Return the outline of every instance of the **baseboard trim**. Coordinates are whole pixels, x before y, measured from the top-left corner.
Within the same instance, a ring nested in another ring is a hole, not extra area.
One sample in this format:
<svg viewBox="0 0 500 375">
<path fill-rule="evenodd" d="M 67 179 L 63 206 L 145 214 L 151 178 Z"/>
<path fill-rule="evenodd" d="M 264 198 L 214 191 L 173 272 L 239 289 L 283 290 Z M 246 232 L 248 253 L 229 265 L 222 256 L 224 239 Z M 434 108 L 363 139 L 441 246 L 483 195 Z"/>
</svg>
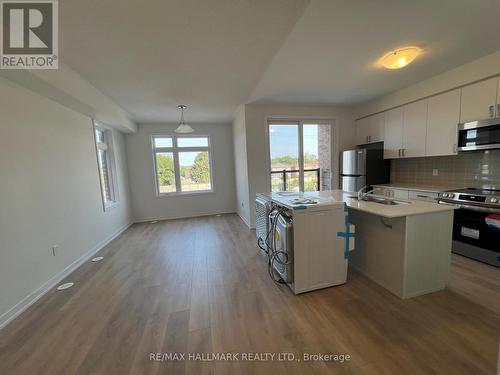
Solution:
<svg viewBox="0 0 500 375">
<path fill-rule="evenodd" d="M 217 211 L 187 215 L 171 217 L 165 216 L 153 217 L 147 218 L 143 218 L 135 219 L 134 222 L 137 223 L 141 223 L 155 221 L 156 221 L 183 219 L 201 217 L 212 216 L 216 215 L 231 214 L 238 213 L 232 210 L 227 210 L 229 211 Z"/>
<path fill-rule="evenodd" d="M 237 214 L 240 218 L 247 226 L 250 229 L 254 229 L 250 224 L 246 218 L 239 213 L 241 212 L 236 212 Z"/>
<path fill-rule="evenodd" d="M 84 263 L 95 254 L 130 227 L 133 223 L 132 221 L 116 231 L 84 254 L 79 258 L 52 277 L 41 286 L 24 298 L 10 309 L 0 316 L 0 329 L 4 328 L 9 323 L 21 314 L 32 305 L 57 284 Z"/>
</svg>

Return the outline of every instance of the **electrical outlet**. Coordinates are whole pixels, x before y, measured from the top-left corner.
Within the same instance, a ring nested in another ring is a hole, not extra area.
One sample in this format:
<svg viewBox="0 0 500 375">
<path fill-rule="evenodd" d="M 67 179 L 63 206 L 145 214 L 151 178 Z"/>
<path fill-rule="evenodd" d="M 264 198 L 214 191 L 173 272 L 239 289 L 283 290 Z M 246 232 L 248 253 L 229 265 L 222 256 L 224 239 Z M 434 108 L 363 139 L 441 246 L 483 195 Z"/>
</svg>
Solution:
<svg viewBox="0 0 500 375">
<path fill-rule="evenodd" d="M 438 169 L 433 169 L 432 172 L 433 177 L 434 176 L 438 176 L 439 172 L 438 174 Z"/>
<path fill-rule="evenodd" d="M 57 255 L 58 247 L 58 245 L 54 245 L 53 247 L 52 245 L 52 255 L 55 256 Z"/>
</svg>

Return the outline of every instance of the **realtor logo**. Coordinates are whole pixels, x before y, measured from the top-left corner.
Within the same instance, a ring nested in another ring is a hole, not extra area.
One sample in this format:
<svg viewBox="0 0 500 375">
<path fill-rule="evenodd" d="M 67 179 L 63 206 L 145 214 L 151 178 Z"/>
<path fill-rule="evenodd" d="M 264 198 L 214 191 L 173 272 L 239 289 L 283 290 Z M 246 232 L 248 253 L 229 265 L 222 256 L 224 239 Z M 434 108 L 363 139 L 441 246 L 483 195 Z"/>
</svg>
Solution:
<svg viewBox="0 0 500 375">
<path fill-rule="evenodd" d="M 33 0 L 29 1 L 1 0 L 1 36 L 0 69 L 58 69 L 58 0 Z"/>
</svg>

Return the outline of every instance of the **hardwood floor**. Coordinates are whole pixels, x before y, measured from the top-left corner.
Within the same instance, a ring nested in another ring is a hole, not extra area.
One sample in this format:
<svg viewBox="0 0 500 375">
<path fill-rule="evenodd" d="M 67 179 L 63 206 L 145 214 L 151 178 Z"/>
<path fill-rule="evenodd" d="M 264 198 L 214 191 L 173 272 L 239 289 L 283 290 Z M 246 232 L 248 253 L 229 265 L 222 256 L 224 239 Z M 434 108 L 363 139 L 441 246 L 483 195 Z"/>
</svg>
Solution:
<svg viewBox="0 0 500 375">
<path fill-rule="evenodd" d="M 100 263 L 86 263 L 65 280 L 76 282 L 74 287 L 64 291 L 51 291 L 21 316 L 0 332 L 0 374 L 269 374 L 326 374 L 337 373 L 360 374 L 492 374 L 496 372 L 499 349 L 500 315 L 466 297 L 456 280 L 465 267 L 454 258 L 451 287 L 447 290 L 407 300 L 401 300 L 361 275 L 351 271 L 346 285 L 295 296 L 284 286 L 270 282 L 263 256 L 259 253 L 254 236 L 235 214 L 210 217 L 136 224 L 100 252 L 106 258 Z M 241 361 L 243 352 L 289 352 L 301 357 L 303 353 L 337 353 L 350 355 L 351 359 L 342 363 L 331 361 Z M 150 361 L 150 353 L 240 353 L 240 361 Z"/>
<path fill-rule="evenodd" d="M 452 254 L 452 264 L 448 284 L 448 288 L 470 300 L 475 302 L 500 314 L 500 269 L 459 255 Z"/>
</svg>

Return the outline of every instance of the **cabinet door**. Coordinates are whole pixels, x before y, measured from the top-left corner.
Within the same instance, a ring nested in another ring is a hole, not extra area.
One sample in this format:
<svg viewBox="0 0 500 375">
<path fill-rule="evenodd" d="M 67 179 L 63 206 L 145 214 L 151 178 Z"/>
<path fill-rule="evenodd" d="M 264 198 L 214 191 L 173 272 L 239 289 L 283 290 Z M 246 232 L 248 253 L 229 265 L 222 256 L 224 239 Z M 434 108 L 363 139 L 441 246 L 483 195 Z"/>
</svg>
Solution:
<svg viewBox="0 0 500 375">
<path fill-rule="evenodd" d="M 465 122 L 490 118 L 494 116 L 496 100 L 498 79 L 497 77 L 463 87 L 462 90 L 460 122 Z"/>
<path fill-rule="evenodd" d="M 498 85 L 497 89 L 497 93 L 496 110 L 496 117 L 500 117 L 500 77 L 498 77 L 497 80 L 497 85 Z"/>
<path fill-rule="evenodd" d="M 383 141 L 384 114 L 380 113 L 366 117 L 356 121 L 356 144 L 364 144 L 376 142 Z"/>
<path fill-rule="evenodd" d="M 407 105 L 403 107 L 403 147 L 402 157 L 416 157 L 425 156 L 426 135 L 427 123 L 427 100 L 422 100 Z"/>
<path fill-rule="evenodd" d="M 363 118 L 356 121 L 356 143 L 357 145 L 364 144 L 368 143 L 368 134 L 369 118 L 367 117 L 368 118 Z"/>
<path fill-rule="evenodd" d="M 457 124 L 459 123 L 460 109 L 460 90 L 458 89 L 446 93 L 429 98 L 428 103 L 428 116 L 427 125 L 426 148 L 426 155 L 430 156 L 449 155 L 456 154 L 457 130 Z"/>
<path fill-rule="evenodd" d="M 384 158 L 387 159 L 394 158 L 398 158 L 402 147 L 403 118 L 403 108 L 399 107 L 385 112 L 384 135 Z"/>
<path fill-rule="evenodd" d="M 368 131 L 368 134 L 370 143 L 383 141 L 384 139 L 384 121 L 385 115 L 384 113 L 380 113 L 369 117 L 370 119 Z"/>
<path fill-rule="evenodd" d="M 398 199 L 405 199 L 405 200 L 409 198 L 409 191 L 405 189 L 392 189 L 392 197 Z"/>
<path fill-rule="evenodd" d="M 410 190 L 408 196 L 409 200 L 414 200 L 425 201 L 438 204 L 437 203 L 436 198 L 438 198 L 438 194 L 437 192 L 433 192 L 415 191 Z"/>
</svg>

